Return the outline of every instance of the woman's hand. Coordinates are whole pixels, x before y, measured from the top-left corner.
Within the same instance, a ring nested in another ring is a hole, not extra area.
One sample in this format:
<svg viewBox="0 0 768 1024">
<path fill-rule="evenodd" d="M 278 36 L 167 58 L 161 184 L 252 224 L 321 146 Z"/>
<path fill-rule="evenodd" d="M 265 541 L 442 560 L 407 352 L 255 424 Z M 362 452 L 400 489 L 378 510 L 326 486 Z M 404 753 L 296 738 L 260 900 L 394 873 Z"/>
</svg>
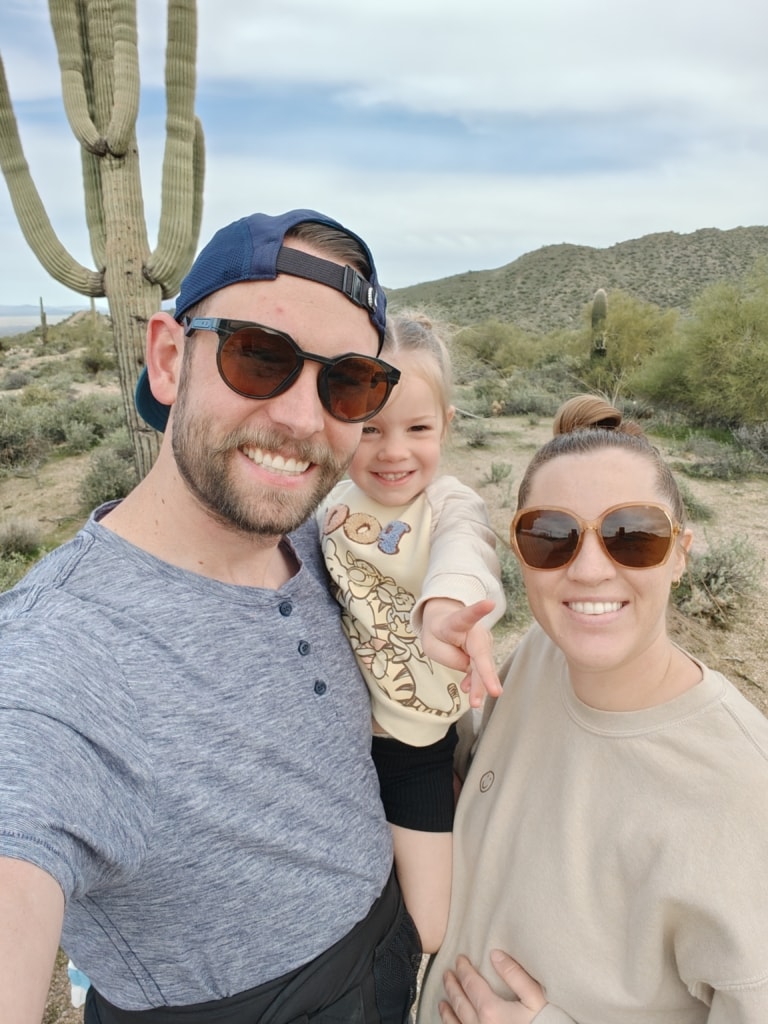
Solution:
<svg viewBox="0 0 768 1024">
<path fill-rule="evenodd" d="M 495 993 L 466 957 L 461 956 L 457 959 L 455 971 L 446 971 L 443 978 L 447 1001 L 440 1001 L 439 1010 L 442 1024 L 529 1024 L 547 1004 L 542 988 L 518 963 L 501 951 L 495 950 L 490 953 L 491 961 L 498 975 L 517 997 L 517 1001 L 506 1000 Z"/>
</svg>

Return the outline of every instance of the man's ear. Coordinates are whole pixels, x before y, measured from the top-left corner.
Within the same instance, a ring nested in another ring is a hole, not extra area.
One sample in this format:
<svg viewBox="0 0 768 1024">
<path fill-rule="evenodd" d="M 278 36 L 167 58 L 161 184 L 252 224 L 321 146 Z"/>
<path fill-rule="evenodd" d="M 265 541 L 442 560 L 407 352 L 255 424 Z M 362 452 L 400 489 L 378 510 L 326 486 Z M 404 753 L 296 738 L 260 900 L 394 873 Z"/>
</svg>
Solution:
<svg viewBox="0 0 768 1024">
<path fill-rule="evenodd" d="M 172 406 L 176 398 L 183 354 L 184 328 L 167 313 L 159 311 L 150 318 L 147 329 L 146 364 L 152 394 L 162 404 Z"/>
</svg>

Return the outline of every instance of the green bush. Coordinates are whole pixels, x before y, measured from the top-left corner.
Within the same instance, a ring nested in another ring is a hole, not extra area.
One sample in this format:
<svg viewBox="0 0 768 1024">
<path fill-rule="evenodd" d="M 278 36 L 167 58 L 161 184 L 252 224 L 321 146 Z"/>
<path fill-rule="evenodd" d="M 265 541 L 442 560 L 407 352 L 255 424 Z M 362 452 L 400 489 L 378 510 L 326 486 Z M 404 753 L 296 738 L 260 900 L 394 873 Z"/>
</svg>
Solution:
<svg viewBox="0 0 768 1024">
<path fill-rule="evenodd" d="M 712 520 L 714 516 L 712 508 L 697 498 L 685 480 L 677 479 L 678 486 L 688 518 L 700 522 Z"/>
<path fill-rule="evenodd" d="M 496 547 L 501 569 L 501 581 L 507 604 L 504 616 L 500 622 L 505 625 L 521 627 L 527 624 L 530 620 L 531 615 L 522 575 L 517 558 L 507 543 L 499 542 Z"/>
<path fill-rule="evenodd" d="M 755 454 L 761 463 L 768 465 L 768 421 L 753 425 L 743 425 L 734 430 L 734 439 L 739 446 Z"/>
<path fill-rule="evenodd" d="M 762 560 L 746 537 L 735 537 L 729 540 L 712 545 L 706 553 L 692 556 L 679 588 L 673 592 L 673 601 L 686 615 L 705 620 L 713 625 L 723 628 L 730 628 L 735 622 L 739 614 L 757 589 L 762 568 Z"/>
<path fill-rule="evenodd" d="M 122 405 L 119 397 L 114 395 L 87 395 L 77 399 L 68 397 L 62 398 L 48 388 L 40 385 L 31 385 L 20 399 L 10 397 L 0 401 L 0 468 L 17 468 L 38 464 L 50 456 L 55 448 L 62 447 L 68 453 L 88 450 L 124 423 Z"/>
<path fill-rule="evenodd" d="M 707 458 L 691 463 L 682 463 L 679 468 L 688 475 L 695 478 L 725 480 L 743 479 L 759 471 L 760 465 L 752 452 L 725 445 L 719 445 Z"/>
<path fill-rule="evenodd" d="M 42 538 L 40 530 L 37 524 L 30 521 L 16 518 L 0 524 L 0 556 L 4 557 L 13 555 L 28 556 L 37 554 L 42 544 Z"/>
<path fill-rule="evenodd" d="M 465 439 L 467 446 L 471 448 L 485 448 L 489 443 L 489 432 L 487 424 L 484 421 L 472 421 L 467 427 L 462 427 L 461 432 Z"/>
<path fill-rule="evenodd" d="M 103 371 L 110 371 L 115 369 L 116 363 L 114 353 L 106 347 L 102 341 L 98 340 L 89 345 L 81 359 L 83 367 L 89 375 L 94 376 Z"/>
<path fill-rule="evenodd" d="M 135 470 L 133 464 L 120 457 L 113 449 L 102 449 L 95 453 L 91 460 L 91 464 L 83 480 L 80 491 L 81 511 L 85 514 L 105 502 L 125 497 L 136 483 Z"/>
<path fill-rule="evenodd" d="M 37 465 L 50 454 L 51 444 L 46 437 L 36 414 L 17 401 L 7 400 L 0 403 L 0 467 L 4 469 L 14 469 L 31 465 Z"/>
<path fill-rule="evenodd" d="M 99 442 L 96 433 L 96 429 L 93 423 L 88 423 L 78 420 L 74 420 L 65 426 L 65 444 L 67 452 L 73 454 L 80 454 L 90 450 Z"/>
<path fill-rule="evenodd" d="M 512 472 L 512 465 L 509 463 L 499 463 L 491 462 L 490 472 L 485 475 L 481 482 L 482 485 L 494 484 L 498 484 L 509 478 Z"/>
<path fill-rule="evenodd" d="M 19 390 L 30 384 L 31 379 L 30 375 L 26 371 L 18 370 L 11 370 L 5 376 L 2 382 L 2 389 L 8 391 L 15 390 Z"/>
<path fill-rule="evenodd" d="M 8 590 L 12 587 L 23 577 L 34 562 L 33 558 L 16 553 L 7 554 L 0 554 L 0 592 Z"/>
</svg>

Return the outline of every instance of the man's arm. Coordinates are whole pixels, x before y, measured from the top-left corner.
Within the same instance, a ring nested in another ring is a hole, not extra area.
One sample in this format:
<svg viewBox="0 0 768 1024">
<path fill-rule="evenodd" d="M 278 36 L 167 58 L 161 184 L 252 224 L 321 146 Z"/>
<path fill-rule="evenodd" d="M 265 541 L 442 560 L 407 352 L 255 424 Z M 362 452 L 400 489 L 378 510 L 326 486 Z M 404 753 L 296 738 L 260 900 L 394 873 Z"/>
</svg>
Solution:
<svg viewBox="0 0 768 1024">
<path fill-rule="evenodd" d="M 50 875 L 30 863 L 0 856 L 0 1020 L 5 1024 L 41 1024 L 61 933 L 64 909 L 64 898 L 60 886 Z"/>
</svg>

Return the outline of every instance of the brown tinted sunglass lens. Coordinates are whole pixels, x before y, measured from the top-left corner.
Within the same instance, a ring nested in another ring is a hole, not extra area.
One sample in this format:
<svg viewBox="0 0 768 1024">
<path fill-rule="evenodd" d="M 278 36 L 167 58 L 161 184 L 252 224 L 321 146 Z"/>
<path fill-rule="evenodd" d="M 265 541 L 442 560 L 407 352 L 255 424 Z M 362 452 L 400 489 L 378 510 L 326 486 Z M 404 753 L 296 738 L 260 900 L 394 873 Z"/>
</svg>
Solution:
<svg viewBox="0 0 768 1024">
<path fill-rule="evenodd" d="M 227 382 L 241 394 L 255 398 L 267 398 L 277 392 L 296 371 L 299 366 L 298 356 L 289 343 L 279 335 L 254 328 L 244 328 L 237 331 L 227 339 L 220 352 L 221 369 Z"/>
<path fill-rule="evenodd" d="M 361 420 L 376 412 L 383 404 L 388 394 L 389 385 L 385 374 L 379 364 L 363 357 L 352 356 L 338 361 L 324 371 L 324 382 L 328 396 L 329 410 L 334 416 L 352 422 Z"/>
<path fill-rule="evenodd" d="M 671 523 L 662 510 L 649 506 L 617 509 L 604 517 L 600 530 L 604 545 L 611 557 L 619 564 L 631 568 L 649 568 L 663 564 L 668 554 L 673 536 Z"/>
<path fill-rule="evenodd" d="M 578 544 L 580 531 L 577 521 L 566 513 L 555 510 L 538 510 L 523 514 L 517 524 L 515 534 L 520 554 L 528 566 L 538 569 L 552 569 L 564 566 L 571 558 Z"/>
</svg>

